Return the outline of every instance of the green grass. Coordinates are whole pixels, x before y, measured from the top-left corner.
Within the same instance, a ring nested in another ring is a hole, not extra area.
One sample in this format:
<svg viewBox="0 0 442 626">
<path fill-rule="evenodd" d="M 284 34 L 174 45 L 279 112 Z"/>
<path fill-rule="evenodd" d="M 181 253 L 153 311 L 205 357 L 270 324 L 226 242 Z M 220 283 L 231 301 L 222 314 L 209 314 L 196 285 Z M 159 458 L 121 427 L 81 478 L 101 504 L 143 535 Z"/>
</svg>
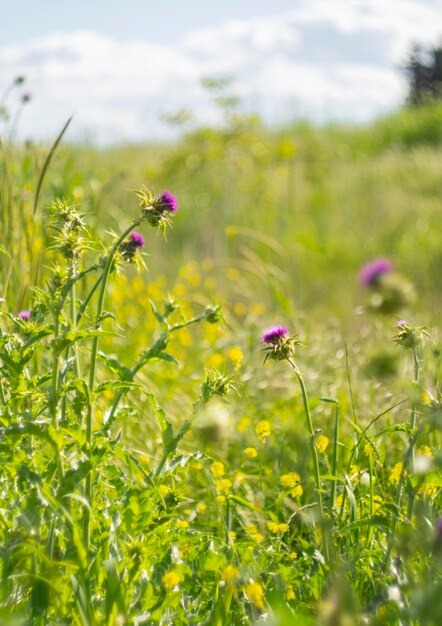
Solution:
<svg viewBox="0 0 442 626">
<path fill-rule="evenodd" d="M 441 299 L 440 206 L 441 108 L 435 106 L 417 111 L 403 111 L 365 127 L 313 127 L 303 122 L 281 130 L 269 130 L 247 117 L 222 130 L 200 129 L 173 144 L 124 146 L 103 150 L 82 146 L 58 146 L 45 175 L 36 212 L 33 207 L 38 180 L 49 146 L 5 146 L 0 164 L 1 247 L 0 422 L 1 493 L 0 514 L 0 622 L 5 625 L 238 624 L 429 624 L 440 624 L 441 538 L 434 524 L 441 513 L 441 336 L 438 328 Z M 180 208 L 164 241 L 149 225 L 133 191 L 144 183 L 159 193 L 166 187 L 178 196 Z M 376 256 L 389 256 L 397 270 L 366 289 L 358 285 L 359 266 Z M 297 339 L 277 347 L 266 362 L 260 335 L 270 323 L 283 323 Z M 125 263 L 118 239 L 131 224 L 146 237 L 145 255 Z M 21 309 L 32 311 L 29 323 L 18 318 Z M 395 322 L 405 316 L 410 323 L 401 332 Z"/>
</svg>

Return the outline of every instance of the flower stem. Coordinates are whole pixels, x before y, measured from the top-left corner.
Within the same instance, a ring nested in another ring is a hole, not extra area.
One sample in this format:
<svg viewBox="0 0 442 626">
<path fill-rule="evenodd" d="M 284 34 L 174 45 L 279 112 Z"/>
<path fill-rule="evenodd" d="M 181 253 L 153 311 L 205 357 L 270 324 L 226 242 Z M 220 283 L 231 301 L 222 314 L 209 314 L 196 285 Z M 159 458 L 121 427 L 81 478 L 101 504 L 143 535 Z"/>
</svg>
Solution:
<svg viewBox="0 0 442 626">
<path fill-rule="evenodd" d="M 103 309 L 108 277 L 110 272 L 115 254 L 121 244 L 131 231 L 141 223 L 143 216 L 141 215 L 129 226 L 115 242 L 108 253 L 101 278 L 97 279 L 97 287 L 101 283 L 97 306 L 96 319 L 97 328 L 100 325 Z M 85 485 L 86 497 L 89 503 L 89 508 L 85 509 L 84 527 L 85 547 L 88 552 L 90 548 L 90 510 L 92 507 L 92 494 L 91 471 L 86 475 Z M 99 337 L 95 336 L 93 339 L 92 346 L 88 386 L 92 395 L 94 390 Z M 92 441 L 93 407 L 93 402 L 89 402 L 86 419 L 86 438 L 88 450 L 90 456 Z"/>
<path fill-rule="evenodd" d="M 310 444 L 314 469 L 315 477 L 316 491 L 321 519 L 323 517 L 322 487 L 321 483 L 318 457 L 314 439 L 314 430 L 310 412 L 307 392 L 303 378 L 301 373 L 294 361 L 289 357 L 288 362 L 294 370 L 300 386 L 303 400 L 304 409 L 307 421 L 307 423 L 310 439 Z"/>
</svg>

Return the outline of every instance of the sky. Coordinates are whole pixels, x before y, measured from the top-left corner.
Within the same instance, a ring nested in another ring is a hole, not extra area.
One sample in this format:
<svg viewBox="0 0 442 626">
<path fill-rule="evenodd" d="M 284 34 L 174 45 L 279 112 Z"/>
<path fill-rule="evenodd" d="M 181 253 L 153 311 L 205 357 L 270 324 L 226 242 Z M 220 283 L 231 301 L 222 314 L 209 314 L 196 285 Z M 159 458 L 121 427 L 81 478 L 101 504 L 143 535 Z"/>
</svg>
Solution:
<svg viewBox="0 0 442 626">
<path fill-rule="evenodd" d="M 405 98 L 406 84 L 401 68 L 413 41 L 432 46 L 442 42 L 442 0 L 155 0 L 96 0 L 69 2 L 50 0 L 0 0 L 0 96 L 16 75 L 26 75 L 25 89 L 33 98 L 20 115 L 19 136 L 35 139 L 48 139 L 55 136 L 68 117 L 75 114 L 69 132 L 70 139 L 88 139 L 102 144 L 124 141 L 158 140 L 171 133 L 160 114 L 190 109 L 197 123 L 218 123 L 219 112 L 201 82 L 204 77 L 232 77 L 229 92 L 241 97 L 241 110 L 258 112 L 268 124 L 279 124 L 300 117 L 317 121 L 364 122 L 396 108 Z M 16 89 L 6 104 L 12 112 L 17 106 L 19 94 Z"/>
</svg>

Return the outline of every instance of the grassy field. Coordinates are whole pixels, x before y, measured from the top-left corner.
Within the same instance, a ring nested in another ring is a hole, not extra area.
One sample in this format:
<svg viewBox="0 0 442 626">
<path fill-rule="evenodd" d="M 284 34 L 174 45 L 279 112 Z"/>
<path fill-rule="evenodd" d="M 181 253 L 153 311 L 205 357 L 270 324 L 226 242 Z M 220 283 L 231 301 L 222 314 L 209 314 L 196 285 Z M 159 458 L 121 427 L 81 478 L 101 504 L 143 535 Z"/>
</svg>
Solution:
<svg viewBox="0 0 442 626">
<path fill-rule="evenodd" d="M 49 146 L 2 144 L 0 167 L 1 322 L 0 451 L 1 456 L 0 551 L 0 623 L 7 625 L 275 624 L 440 625 L 442 525 L 441 516 L 441 336 L 438 328 L 442 286 L 441 203 L 442 107 L 430 106 L 419 110 L 404 110 L 363 127 L 314 127 L 306 123 L 269 131 L 254 116 L 230 116 L 224 129 L 196 129 L 172 144 L 125 146 L 104 149 L 60 143 L 48 162 Z M 262 332 L 274 323 L 285 327 L 263 341 Z M 170 189 L 179 202 L 177 213 L 163 192 Z M 369 264 L 361 281 L 361 267 L 383 257 L 383 270 Z"/>
</svg>

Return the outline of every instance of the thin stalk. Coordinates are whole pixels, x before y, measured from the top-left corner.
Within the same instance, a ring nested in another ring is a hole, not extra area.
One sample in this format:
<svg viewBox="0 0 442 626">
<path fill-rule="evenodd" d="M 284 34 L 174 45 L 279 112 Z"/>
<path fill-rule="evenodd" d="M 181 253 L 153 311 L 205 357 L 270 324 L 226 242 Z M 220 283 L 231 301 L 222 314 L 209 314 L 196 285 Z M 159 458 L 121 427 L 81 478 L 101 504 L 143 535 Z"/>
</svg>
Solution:
<svg viewBox="0 0 442 626">
<path fill-rule="evenodd" d="M 57 418 L 58 390 L 59 361 L 59 355 L 56 345 L 53 349 L 53 370 L 52 375 L 51 398 L 51 419 L 53 428 L 57 428 L 58 422 Z M 60 313 L 58 303 L 54 318 L 54 345 L 57 340 L 59 333 L 59 319 Z"/>
<path fill-rule="evenodd" d="M 314 439 L 315 436 L 309 406 L 308 397 L 304 381 L 301 373 L 294 361 L 289 357 L 288 362 L 294 370 L 300 386 L 303 400 L 304 410 L 306 415 L 307 423 L 310 439 L 310 444 L 314 469 L 316 489 L 316 491 L 321 519 L 324 518 L 322 496 L 322 489 L 319 466 L 319 462 Z"/>
<path fill-rule="evenodd" d="M 393 515 L 393 520 L 386 554 L 384 562 L 384 570 L 387 570 L 395 540 L 398 521 L 400 517 L 403 488 L 406 476 L 406 472 L 418 435 L 418 431 L 410 438 L 409 446 L 404 456 L 401 472 L 398 484 L 396 506 L 396 514 Z"/>
<path fill-rule="evenodd" d="M 413 383 L 415 388 L 414 392 L 418 388 L 420 377 L 419 359 L 415 343 L 412 348 L 414 368 L 414 378 Z M 410 463 L 411 473 L 414 474 L 415 470 L 415 448 L 416 436 L 415 438 L 412 433 L 410 443 Z M 413 398 L 412 408 L 410 421 L 410 425 L 413 433 L 416 427 L 417 410 L 415 398 Z M 415 497 L 414 491 L 411 491 L 409 495 L 408 508 L 408 518 L 411 520 L 413 513 Z"/>
<path fill-rule="evenodd" d="M 419 360 L 416 347 L 417 346 L 413 345 L 412 352 L 413 356 L 414 368 L 414 378 L 413 382 L 415 387 L 417 388 L 420 379 L 420 375 Z M 413 398 L 413 403 L 410 422 L 411 427 L 413 431 L 416 425 L 416 420 L 417 414 L 416 407 L 417 406 Z M 413 446 L 411 453 L 411 469 L 414 473 L 415 463 L 415 450 Z"/>
<path fill-rule="evenodd" d="M 335 478 L 337 476 L 338 456 L 338 447 L 339 429 L 340 407 L 338 403 L 336 403 L 335 408 L 335 421 L 334 438 L 334 442 L 332 464 L 332 474 Z M 331 509 L 334 509 L 336 502 L 336 480 L 332 480 L 331 493 Z"/>
<path fill-rule="evenodd" d="M 97 326 L 100 326 L 108 278 L 115 254 L 121 244 L 131 231 L 141 223 L 144 216 L 140 215 L 122 234 L 116 241 L 108 253 L 101 280 L 96 283 L 97 287 L 101 284 L 97 306 L 96 319 Z M 95 382 L 99 337 L 95 336 L 93 339 L 89 375 L 89 388 L 91 393 L 93 393 Z M 89 402 L 86 420 L 86 438 L 89 455 L 92 442 L 93 403 Z M 90 548 L 90 509 L 86 508 L 85 512 L 84 525 L 85 547 L 88 552 Z M 89 472 L 86 477 L 85 485 L 86 497 L 92 509 L 92 493 L 91 472 Z"/>
</svg>

